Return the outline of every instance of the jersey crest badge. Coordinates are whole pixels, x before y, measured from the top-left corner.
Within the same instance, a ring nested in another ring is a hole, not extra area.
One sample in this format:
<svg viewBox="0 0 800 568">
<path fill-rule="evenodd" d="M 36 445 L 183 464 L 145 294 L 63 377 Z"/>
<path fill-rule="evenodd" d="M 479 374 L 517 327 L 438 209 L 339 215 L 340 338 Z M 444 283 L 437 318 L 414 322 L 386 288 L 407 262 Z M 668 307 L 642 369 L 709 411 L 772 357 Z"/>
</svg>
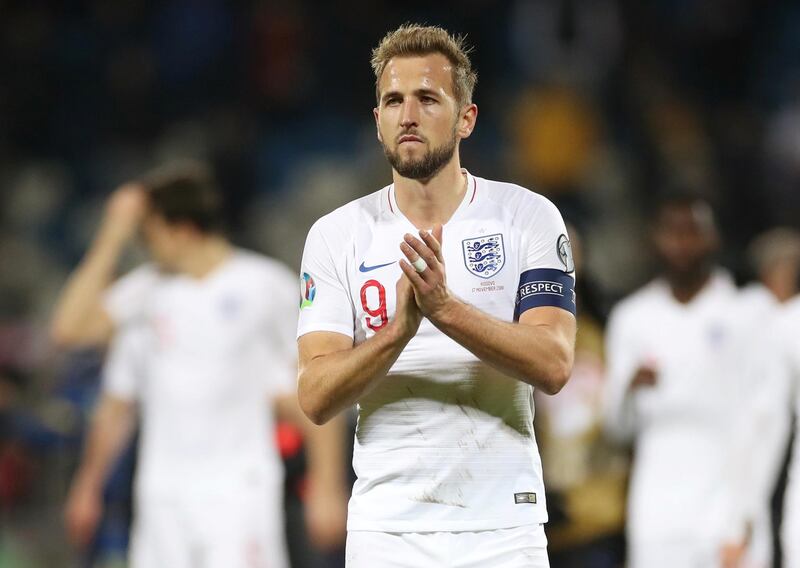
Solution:
<svg viewBox="0 0 800 568">
<path fill-rule="evenodd" d="M 489 278 L 495 275 L 501 270 L 505 263 L 505 255 L 503 237 L 502 233 L 466 239 L 462 240 L 462 249 L 464 257 L 464 261 L 467 268 L 472 274 L 481 278 Z"/>
<path fill-rule="evenodd" d="M 232 295 L 229 295 L 222 298 L 220 304 L 220 308 L 223 316 L 227 319 L 232 319 L 236 317 L 241 310 L 241 304 L 238 298 Z"/>
</svg>

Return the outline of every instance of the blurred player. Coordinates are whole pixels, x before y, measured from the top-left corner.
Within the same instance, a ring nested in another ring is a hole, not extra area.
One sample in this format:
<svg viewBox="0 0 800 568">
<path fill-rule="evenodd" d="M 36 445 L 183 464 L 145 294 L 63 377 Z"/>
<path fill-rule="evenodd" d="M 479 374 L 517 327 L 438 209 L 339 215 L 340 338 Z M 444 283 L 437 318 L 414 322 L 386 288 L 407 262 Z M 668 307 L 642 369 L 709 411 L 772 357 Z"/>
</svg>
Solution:
<svg viewBox="0 0 800 568">
<path fill-rule="evenodd" d="M 302 265 L 306 291 L 299 322 L 300 404 L 315 423 L 323 423 L 357 402 L 359 411 L 353 464 L 358 477 L 349 509 L 346 561 L 351 568 L 446 566 L 548 567 L 544 523 L 547 519 L 540 460 L 532 426 L 532 386 L 553 395 L 563 387 L 571 371 L 575 336 L 573 259 L 561 214 L 547 199 L 523 188 L 476 177 L 460 167 L 459 145 L 474 129 L 478 110 L 471 97 L 476 78 L 461 41 L 439 28 L 408 25 L 387 35 L 373 53 L 377 100 L 374 112 L 378 136 L 393 171 L 393 184 L 350 203 L 317 221 L 308 234 Z"/>
<path fill-rule="evenodd" d="M 748 250 L 750 263 L 757 273 L 759 283 L 748 286 L 743 292 L 743 296 L 752 298 L 754 302 L 761 302 L 757 309 L 764 307 L 780 305 L 791 299 L 798 291 L 798 276 L 800 272 L 800 233 L 790 228 L 774 228 L 760 235 L 753 241 Z"/>
<path fill-rule="evenodd" d="M 789 467 L 784 505 L 781 540 L 784 555 L 783 568 L 800 568 L 800 420 L 796 420 L 800 413 L 800 296 L 795 296 L 782 311 L 769 335 L 771 348 L 762 361 L 769 370 L 771 376 L 778 375 L 783 388 L 785 404 L 790 405 L 795 414 L 795 432 Z M 779 408 L 775 411 L 781 412 Z"/>
<path fill-rule="evenodd" d="M 750 436 L 745 443 L 749 453 L 748 465 L 751 483 L 745 494 L 752 497 L 753 534 L 747 556 L 748 567 L 765 568 L 772 565 L 773 531 L 771 520 L 771 500 L 785 457 L 791 426 L 791 411 L 784 373 L 779 369 L 775 375 L 769 372 L 775 368 L 774 353 L 773 338 L 765 332 L 781 314 L 785 305 L 798 291 L 798 276 L 800 272 L 800 234 L 790 228 L 776 228 L 759 235 L 751 244 L 748 251 L 750 262 L 758 277 L 758 282 L 748 285 L 741 293 L 740 306 L 750 333 L 747 351 L 749 365 L 747 371 L 752 385 L 748 392 L 748 401 L 755 420 L 748 427 Z"/>
<path fill-rule="evenodd" d="M 63 345 L 100 344 L 112 340 L 103 380 L 103 393 L 90 432 L 84 457 L 72 485 L 66 509 L 67 526 L 74 543 L 83 544 L 90 540 L 102 513 L 102 490 L 107 472 L 128 439 L 138 410 L 142 423 L 130 561 L 134 567 L 171 567 L 286 566 L 282 506 L 282 469 L 272 436 L 272 404 L 279 415 L 301 421 L 295 386 L 296 354 L 293 331 L 297 308 L 296 281 L 287 268 L 270 259 L 234 248 L 220 233 L 220 198 L 209 173 L 197 165 L 158 172 L 115 193 L 94 244 L 62 294 L 53 322 L 53 335 Z M 336 429 L 308 430 L 311 474 L 310 527 L 322 541 L 335 539 L 344 519 L 341 456 Z M 153 260 L 110 285 L 120 253 L 140 226 Z"/>
<path fill-rule="evenodd" d="M 736 368 L 741 347 L 741 326 L 737 308 L 737 291 L 731 278 L 712 263 L 719 241 L 711 209 L 704 201 L 688 196 L 673 196 L 661 201 L 655 217 L 654 242 L 664 274 L 617 305 L 612 312 L 607 335 L 608 388 L 607 393 L 607 428 L 617 439 L 635 438 L 634 455 L 629 491 L 627 526 L 630 568 L 735 567 L 743 554 L 745 537 L 744 496 L 735 494 L 739 488 L 740 442 L 737 425 L 748 417 L 741 415 L 742 373 Z"/>
</svg>

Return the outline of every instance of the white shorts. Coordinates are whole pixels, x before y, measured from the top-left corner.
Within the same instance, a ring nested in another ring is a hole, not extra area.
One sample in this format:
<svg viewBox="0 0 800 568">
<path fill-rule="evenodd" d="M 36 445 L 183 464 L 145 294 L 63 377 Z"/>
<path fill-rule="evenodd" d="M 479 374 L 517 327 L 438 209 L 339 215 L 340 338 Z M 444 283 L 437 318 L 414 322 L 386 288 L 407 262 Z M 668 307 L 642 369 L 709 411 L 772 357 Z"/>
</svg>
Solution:
<svg viewBox="0 0 800 568">
<path fill-rule="evenodd" d="M 528 525 L 515 528 L 470 532 L 391 533 L 367 531 L 348 531 L 346 547 L 346 568 L 549 568 L 546 538 L 543 525 Z"/>
<path fill-rule="evenodd" d="M 284 533 L 282 503 L 264 491 L 232 492 L 230 496 L 192 497 L 171 495 L 167 498 L 137 498 L 131 541 L 130 558 L 131 568 L 287 568 L 288 564 Z"/>
</svg>

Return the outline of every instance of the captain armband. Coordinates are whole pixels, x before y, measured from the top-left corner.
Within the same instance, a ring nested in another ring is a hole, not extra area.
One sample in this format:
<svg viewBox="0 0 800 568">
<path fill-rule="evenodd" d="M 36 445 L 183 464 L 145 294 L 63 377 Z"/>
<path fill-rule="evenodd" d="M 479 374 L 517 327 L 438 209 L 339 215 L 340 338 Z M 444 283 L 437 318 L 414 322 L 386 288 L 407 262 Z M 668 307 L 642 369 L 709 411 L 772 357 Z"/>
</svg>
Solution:
<svg viewBox="0 0 800 568">
<path fill-rule="evenodd" d="M 514 321 L 518 321 L 521 314 L 530 309 L 545 306 L 559 307 L 566 310 L 575 315 L 576 311 L 575 281 L 573 276 L 557 269 L 540 268 L 528 270 L 521 274 L 516 297 L 514 317 Z"/>
</svg>

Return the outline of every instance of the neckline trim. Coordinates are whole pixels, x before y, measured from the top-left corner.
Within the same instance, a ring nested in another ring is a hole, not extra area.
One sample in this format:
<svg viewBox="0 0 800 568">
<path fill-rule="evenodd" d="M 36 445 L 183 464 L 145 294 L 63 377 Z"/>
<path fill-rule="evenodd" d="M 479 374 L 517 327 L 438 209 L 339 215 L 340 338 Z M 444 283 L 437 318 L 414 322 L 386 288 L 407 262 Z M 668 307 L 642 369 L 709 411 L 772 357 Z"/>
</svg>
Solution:
<svg viewBox="0 0 800 568">
<path fill-rule="evenodd" d="M 467 170 L 462 168 L 461 172 L 467 176 L 467 190 L 462 201 L 452 215 L 450 219 L 453 219 L 461 209 L 470 205 L 474 202 L 477 194 L 477 179 Z M 399 209 L 399 206 L 395 211 L 396 199 L 394 182 L 388 186 L 387 195 L 387 200 L 390 212 L 394 215 L 405 217 Z M 472 186 L 471 196 L 469 189 L 470 181 Z M 468 202 L 466 196 L 470 196 Z M 395 203 L 393 205 L 393 195 Z"/>
</svg>

